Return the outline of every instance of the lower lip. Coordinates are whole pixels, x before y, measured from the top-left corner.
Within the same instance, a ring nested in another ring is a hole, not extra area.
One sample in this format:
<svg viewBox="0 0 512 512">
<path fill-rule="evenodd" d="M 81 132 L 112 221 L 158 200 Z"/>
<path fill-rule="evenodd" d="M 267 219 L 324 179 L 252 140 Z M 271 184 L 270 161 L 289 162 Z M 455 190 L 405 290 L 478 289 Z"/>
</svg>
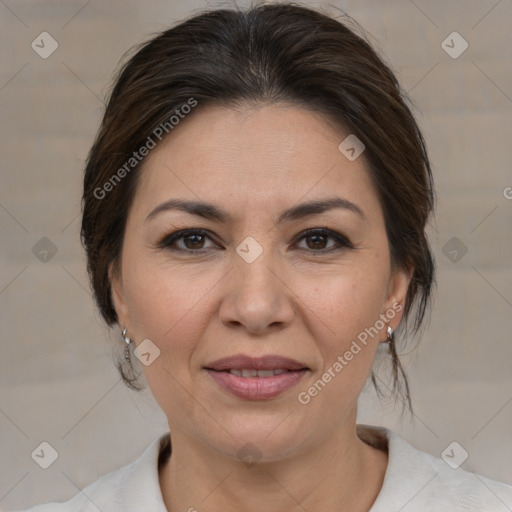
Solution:
<svg viewBox="0 0 512 512">
<path fill-rule="evenodd" d="M 240 398 L 254 400 L 261 400 L 274 398 L 283 392 L 295 386 L 308 370 L 288 371 L 287 372 L 269 377 L 241 377 L 225 371 L 216 371 L 207 369 L 208 374 L 225 390 Z"/>
</svg>

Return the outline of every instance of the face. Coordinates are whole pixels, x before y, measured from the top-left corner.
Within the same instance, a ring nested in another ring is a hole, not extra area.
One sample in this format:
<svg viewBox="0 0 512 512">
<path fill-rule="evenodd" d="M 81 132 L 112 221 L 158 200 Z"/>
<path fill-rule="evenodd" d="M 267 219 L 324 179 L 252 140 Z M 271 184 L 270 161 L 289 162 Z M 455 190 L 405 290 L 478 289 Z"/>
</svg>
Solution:
<svg viewBox="0 0 512 512">
<path fill-rule="evenodd" d="M 357 400 L 369 374 L 379 343 L 386 339 L 386 326 L 397 328 L 410 278 L 404 271 L 391 272 L 389 248 L 380 201 L 366 168 L 363 154 L 351 162 L 337 147 L 348 136 L 321 115 L 286 104 L 269 106 L 230 108 L 218 106 L 196 110 L 147 156 L 127 222 L 119 276 L 113 279 L 113 298 L 121 328 L 126 326 L 129 335 L 141 348 L 150 364 L 140 364 L 152 393 L 167 417 L 170 429 L 232 458 L 249 441 L 259 449 L 262 461 L 278 460 L 304 452 L 338 433 L 354 427 Z M 155 208 L 172 199 L 209 203 L 226 215 L 224 219 L 202 208 L 203 215 L 174 208 Z M 335 207 L 315 211 L 299 210 L 280 218 L 284 212 L 309 202 L 341 198 Z M 269 356 L 269 367 L 287 372 L 236 375 L 236 370 L 262 368 L 260 358 Z M 254 360 L 229 360 L 223 368 L 214 364 L 216 360 L 243 355 Z M 289 358 L 298 363 L 294 369 L 278 357 Z"/>
</svg>

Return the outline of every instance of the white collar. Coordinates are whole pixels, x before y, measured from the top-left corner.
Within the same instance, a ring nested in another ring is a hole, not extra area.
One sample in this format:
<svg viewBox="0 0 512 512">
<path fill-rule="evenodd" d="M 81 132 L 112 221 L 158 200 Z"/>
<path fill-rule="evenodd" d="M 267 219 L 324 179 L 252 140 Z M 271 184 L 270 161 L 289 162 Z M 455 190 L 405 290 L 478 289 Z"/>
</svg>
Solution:
<svg viewBox="0 0 512 512">
<path fill-rule="evenodd" d="M 401 510 L 459 512 L 479 510 L 512 510 L 512 485 L 489 479 L 459 468 L 454 470 L 442 459 L 418 450 L 397 434 L 384 427 L 357 424 L 357 434 L 362 440 L 378 448 L 388 449 L 388 463 L 382 487 L 372 507 L 369 512 L 385 512 Z M 154 512 L 167 512 L 160 487 L 158 463 L 161 452 L 165 455 L 165 448 L 169 447 L 170 435 L 167 431 L 155 439 L 135 461 L 128 465 L 105 475 L 91 484 L 69 502 L 70 510 L 78 510 L 78 505 L 86 504 L 91 507 L 91 502 L 98 507 L 80 509 L 81 510 L 106 510 L 128 512 L 139 512 L 143 510 Z"/>
</svg>

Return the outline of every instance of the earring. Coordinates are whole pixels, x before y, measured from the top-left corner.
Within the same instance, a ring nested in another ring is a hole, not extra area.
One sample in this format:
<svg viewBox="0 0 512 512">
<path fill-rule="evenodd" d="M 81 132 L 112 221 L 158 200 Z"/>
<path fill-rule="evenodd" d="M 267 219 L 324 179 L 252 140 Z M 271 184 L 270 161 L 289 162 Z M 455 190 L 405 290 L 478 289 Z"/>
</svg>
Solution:
<svg viewBox="0 0 512 512">
<path fill-rule="evenodd" d="M 127 331 L 127 330 L 125 327 L 122 332 L 122 337 L 124 340 L 126 344 L 125 353 L 125 359 L 128 360 L 130 359 L 130 354 L 129 347 L 132 340 L 126 335 Z"/>
<path fill-rule="evenodd" d="M 391 348 L 394 342 L 393 336 L 393 330 L 388 324 L 387 331 L 387 342 Z"/>
</svg>

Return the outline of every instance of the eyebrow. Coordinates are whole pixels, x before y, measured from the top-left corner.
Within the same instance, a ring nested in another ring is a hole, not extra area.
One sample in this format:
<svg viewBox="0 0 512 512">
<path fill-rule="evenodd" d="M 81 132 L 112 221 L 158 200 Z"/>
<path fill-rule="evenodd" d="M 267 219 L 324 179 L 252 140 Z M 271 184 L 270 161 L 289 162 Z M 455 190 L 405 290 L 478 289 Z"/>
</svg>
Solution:
<svg viewBox="0 0 512 512">
<path fill-rule="evenodd" d="M 301 219 L 313 215 L 320 214 L 331 209 L 338 208 L 354 212 L 366 221 L 366 216 L 363 210 L 356 204 L 346 199 L 339 197 L 333 197 L 325 199 L 309 201 L 292 207 L 282 212 L 278 218 L 277 223 Z M 183 211 L 200 217 L 225 223 L 231 222 L 233 220 L 231 215 L 224 209 L 210 203 L 180 199 L 171 199 L 162 203 L 149 213 L 144 222 L 146 222 L 164 211 L 175 210 Z"/>
</svg>

